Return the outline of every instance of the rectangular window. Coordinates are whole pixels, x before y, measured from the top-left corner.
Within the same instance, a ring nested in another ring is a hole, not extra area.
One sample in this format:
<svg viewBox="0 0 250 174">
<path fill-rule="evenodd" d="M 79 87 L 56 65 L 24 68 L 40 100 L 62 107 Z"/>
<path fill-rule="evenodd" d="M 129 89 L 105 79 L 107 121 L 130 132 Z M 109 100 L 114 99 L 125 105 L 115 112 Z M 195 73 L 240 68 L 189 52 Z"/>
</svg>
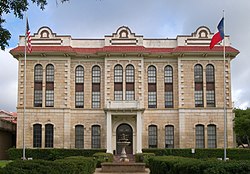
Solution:
<svg viewBox="0 0 250 174">
<path fill-rule="evenodd" d="M 46 90 L 46 107 L 53 107 L 54 105 L 54 90 Z"/>
<path fill-rule="evenodd" d="M 203 91 L 195 91 L 195 106 L 198 107 L 203 107 Z"/>
<path fill-rule="evenodd" d="M 92 108 L 100 108 L 100 92 L 92 92 Z"/>
<path fill-rule="evenodd" d="M 174 127 L 172 126 L 166 126 L 165 129 L 165 140 L 166 140 L 165 144 L 165 148 L 174 148 Z"/>
<path fill-rule="evenodd" d="M 114 100 L 119 101 L 123 100 L 123 91 L 114 91 Z"/>
<path fill-rule="evenodd" d="M 120 83 L 114 83 L 114 100 L 118 100 L 119 101 L 123 100 L 123 86 L 122 85 L 124 84 Z"/>
<path fill-rule="evenodd" d="M 42 107 L 42 90 L 36 90 L 35 88 L 34 93 L 34 107 Z"/>
<path fill-rule="evenodd" d="M 84 106 L 84 92 L 76 92 L 75 96 L 76 95 L 75 97 L 77 98 L 75 99 L 76 101 L 75 100 L 76 104 L 75 102 L 76 108 L 83 108 Z"/>
<path fill-rule="evenodd" d="M 156 97 L 156 92 L 148 92 L 148 108 L 156 108 L 157 101 L 156 103 L 157 100 Z"/>
<path fill-rule="evenodd" d="M 213 91 L 206 91 L 207 106 L 210 107 L 214 107 L 215 105 L 215 92 Z"/>
<path fill-rule="evenodd" d="M 134 100 L 134 91 L 126 91 L 126 100 L 131 100 L 129 101 Z"/>
</svg>

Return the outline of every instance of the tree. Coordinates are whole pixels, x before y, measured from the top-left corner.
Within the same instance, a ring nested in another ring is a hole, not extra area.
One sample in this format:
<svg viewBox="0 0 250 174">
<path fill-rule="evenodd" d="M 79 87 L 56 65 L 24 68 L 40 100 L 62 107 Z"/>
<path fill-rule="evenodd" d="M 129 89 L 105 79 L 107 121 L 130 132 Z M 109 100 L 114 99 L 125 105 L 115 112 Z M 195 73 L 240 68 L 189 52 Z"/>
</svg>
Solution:
<svg viewBox="0 0 250 174">
<path fill-rule="evenodd" d="M 235 109 L 234 112 L 235 112 L 235 116 L 234 123 L 235 121 L 234 129 L 237 137 L 237 141 L 238 145 L 242 145 L 244 147 L 243 143 L 244 144 L 248 144 L 248 148 L 250 148 L 250 109 L 243 110 L 239 109 Z"/>
<path fill-rule="evenodd" d="M 21 19 L 23 18 L 23 16 L 24 12 L 28 10 L 29 3 L 28 0 L 0 0 L 0 46 L 2 50 L 5 50 L 6 46 L 9 46 L 8 41 L 11 37 L 11 34 L 8 29 L 4 28 L 3 29 L 3 24 L 6 22 L 4 18 L 3 17 L 4 14 L 8 14 L 13 12 L 15 16 Z M 47 0 L 30 0 L 33 2 L 31 3 L 36 3 L 38 7 L 43 10 L 47 4 Z M 62 3 L 70 0 L 60 0 Z M 57 0 L 56 1 L 57 3 Z"/>
</svg>

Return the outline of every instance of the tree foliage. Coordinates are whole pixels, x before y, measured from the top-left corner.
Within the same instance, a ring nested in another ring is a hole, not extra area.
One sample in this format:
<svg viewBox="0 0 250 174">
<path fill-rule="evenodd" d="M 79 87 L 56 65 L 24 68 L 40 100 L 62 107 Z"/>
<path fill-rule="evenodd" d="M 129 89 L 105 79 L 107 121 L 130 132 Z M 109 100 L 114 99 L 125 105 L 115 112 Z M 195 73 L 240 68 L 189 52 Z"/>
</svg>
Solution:
<svg viewBox="0 0 250 174">
<path fill-rule="evenodd" d="M 234 129 L 236 133 L 237 139 L 238 146 L 239 145 L 243 145 L 244 148 L 244 145 L 242 144 L 248 144 L 249 149 L 250 147 L 250 114 L 250 109 L 243 110 L 239 109 L 235 109 L 234 111 L 235 113 L 235 117 L 234 121 L 235 121 Z"/>
<path fill-rule="evenodd" d="M 8 42 L 11 37 L 11 34 L 9 30 L 3 27 L 3 25 L 6 21 L 3 17 L 4 14 L 14 13 L 15 17 L 22 19 L 23 18 L 24 12 L 28 10 L 29 4 L 28 0 L 0 0 L 0 46 L 3 51 L 7 46 L 9 46 Z M 36 4 L 41 10 L 43 10 L 47 4 L 47 0 L 31 0 L 31 2 Z M 60 0 L 62 3 L 70 0 Z"/>
</svg>

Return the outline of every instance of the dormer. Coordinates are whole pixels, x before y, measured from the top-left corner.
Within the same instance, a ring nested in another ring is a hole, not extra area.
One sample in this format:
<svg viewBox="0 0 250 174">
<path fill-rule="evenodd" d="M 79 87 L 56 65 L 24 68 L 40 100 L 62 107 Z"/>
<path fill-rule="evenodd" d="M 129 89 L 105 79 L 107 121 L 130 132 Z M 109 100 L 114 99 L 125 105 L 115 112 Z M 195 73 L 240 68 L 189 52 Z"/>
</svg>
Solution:
<svg viewBox="0 0 250 174">
<path fill-rule="evenodd" d="M 105 36 L 105 46 L 142 46 L 143 42 L 143 36 L 139 36 L 134 34 L 136 33 L 132 33 L 130 29 L 128 27 L 124 26 L 123 26 L 119 28 L 118 27 L 117 31 L 110 36 Z"/>
</svg>

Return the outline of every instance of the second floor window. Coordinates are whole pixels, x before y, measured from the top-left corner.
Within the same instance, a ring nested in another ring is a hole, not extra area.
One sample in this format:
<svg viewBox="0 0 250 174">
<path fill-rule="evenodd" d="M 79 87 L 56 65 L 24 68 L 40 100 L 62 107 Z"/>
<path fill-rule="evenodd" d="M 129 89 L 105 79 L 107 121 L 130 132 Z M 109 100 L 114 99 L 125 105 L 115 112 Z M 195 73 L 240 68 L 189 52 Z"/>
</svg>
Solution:
<svg viewBox="0 0 250 174">
<path fill-rule="evenodd" d="M 214 70 L 214 66 L 210 64 L 206 66 L 206 98 L 207 106 L 210 107 L 215 107 L 215 83 Z"/>
<path fill-rule="evenodd" d="M 168 65 L 168 66 L 165 67 L 164 73 L 165 89 L 165 108 L 172 108 L 173 106 L 173 71 L 172 67 Z"/>
<path fill-rule="evenodd" d="M 135 98 L 134 82 L 134 66 L 132 65 L 127 65 L 126 70 L 126 100 L 134 100 Z"/>
<path fill-rule="evenodd" d="M 75 107 L 78 108 L 83 108 L 84 106 L 84 68 L 82 66 L 78 66 L 76 67 L 75 76 Z"/>
<path fill-rule="evenodd" d="M 42 91 L 43 75 L 43 69 L 42 65 L 38 64 L 34 67 L 34 107 L 42 107 L 42 96 L 43 98 Z"/>
<path fill-rule="evenodd" d="M 92 108 L 100 108 L 101 97 L 100 92 L 101 75 L 101 71 L 99 65 L 98 67 L 97 65 L 92 68 Z"/>
<path fill-rule="evenodd" d="M 156 79 L 156 68 L 152 65 L 148 67 L 148 108 L 156 108 L 157 106 L 157 100 Z"/>
<path fill-rule="evenodd" d="M 54 66 L 52 64 L 48 64 L 50 65 L 47 65 L 46 70 L 46 90 L 45 101 L 46 107 L 54 107 Z"/>
<path fill-rule="evenodd" d="M 123 100 L 123 70 L 121 65 L 116 65 L 114 68 L 114 100 Z"/>
<path fill-rule="evenodd" d="M 195 100 L 195 107 L 202 107 L 204 106 L 203 101 L 203 69 L 201 65 L 200 64 L 196 64 L 198 65 L 195 65 L 194 70 L 194 77 L 195 89 L 194 93 L 196 94 L 194 96 Z"/>
</svg>

